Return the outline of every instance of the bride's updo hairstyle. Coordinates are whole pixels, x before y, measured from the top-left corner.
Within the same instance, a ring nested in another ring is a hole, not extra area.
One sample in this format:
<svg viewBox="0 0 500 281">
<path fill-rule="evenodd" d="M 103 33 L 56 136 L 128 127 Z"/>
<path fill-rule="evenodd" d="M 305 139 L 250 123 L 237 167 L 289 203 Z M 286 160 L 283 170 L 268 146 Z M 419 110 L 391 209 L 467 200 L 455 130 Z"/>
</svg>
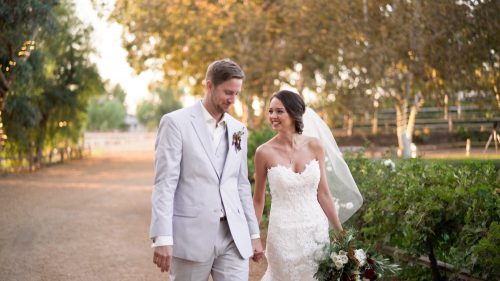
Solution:
<svg viewBox="0 0 500 281">
<path fill-rule="evenodd" d="M 276 98 L 282 102 L 284 106 L 286 111 L 291 117 L 294 121 L 295 129 L 298 134 L 302 134 L 304 126 L 302 117 L 305 112 L 306 107 L 304 102 L 300 95 L 291 91 L 286 90 L 282 90 L 272 95 L 271 99 Z"/>
</svg>

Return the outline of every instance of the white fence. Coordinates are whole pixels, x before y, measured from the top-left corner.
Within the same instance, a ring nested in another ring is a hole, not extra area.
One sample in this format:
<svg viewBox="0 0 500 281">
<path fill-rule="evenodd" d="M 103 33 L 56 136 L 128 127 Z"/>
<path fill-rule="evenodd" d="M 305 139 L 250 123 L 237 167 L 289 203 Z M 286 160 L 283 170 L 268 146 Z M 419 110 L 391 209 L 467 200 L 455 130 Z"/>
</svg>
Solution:
<svg viewBox="0 0 500 281">
<path fill-rule="evenodd" d="M 153 152 L 156 133 L 150 132 L 84 132 L 84 146 L 92 151 L 107 152 Z"/>
</svg>

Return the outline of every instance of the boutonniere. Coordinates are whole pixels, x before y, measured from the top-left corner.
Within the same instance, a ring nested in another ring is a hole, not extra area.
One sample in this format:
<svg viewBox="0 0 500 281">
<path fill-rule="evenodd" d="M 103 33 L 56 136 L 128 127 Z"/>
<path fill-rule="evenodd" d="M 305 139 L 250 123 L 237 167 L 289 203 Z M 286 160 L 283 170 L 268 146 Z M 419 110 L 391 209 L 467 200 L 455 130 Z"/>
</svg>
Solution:
<svg viewBox="0 0 500 281">
<path fill-rule="evenodd" d="M 236 152 L 240 151 L 241 149 L 241 138 L 244 133 L 243 129 L 239 131 L 234 133 L 232 139 L 232 144 L 235 148 Z"/>
</svg>

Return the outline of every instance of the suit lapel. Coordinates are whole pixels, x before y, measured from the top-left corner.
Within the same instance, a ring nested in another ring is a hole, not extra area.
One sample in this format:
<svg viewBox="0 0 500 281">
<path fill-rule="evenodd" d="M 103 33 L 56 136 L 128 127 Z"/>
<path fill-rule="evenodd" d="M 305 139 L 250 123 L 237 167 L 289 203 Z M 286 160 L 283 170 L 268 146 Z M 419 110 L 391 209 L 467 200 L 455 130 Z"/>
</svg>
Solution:
<svg viewBox="0 0 500 281">
<path fill-rule="evenodd" d="M 206 123 L 206 120 L 204 120 L 202 111 L 201 107 L 201 103 L 199 103 L 192 112 L 191 117 L 191 122 L 195 131 L 204 150 L 208 157 L 213 168 L 219 179 L 221 178 L 217 170 L 215 163 L 215 152 L 211 141 L 211 137 L 209 135 Z"/>
<path fill-rule="evenodd" d="M 228 151 L 227 153 L 223 171 L 222 176 L 224 178 L 230 172 L 227 170 L 234 166 L 234 162 L 237 158 L 237 153 L 236 148 L 233 144 L 233 134 L 235 134 L 237 129 L 230 118 L 226 118 L 226 122 L 227 128 L 226 133 L 228 134 L 224 137 L 227 137 L 228 143 Z"/>
</svg>

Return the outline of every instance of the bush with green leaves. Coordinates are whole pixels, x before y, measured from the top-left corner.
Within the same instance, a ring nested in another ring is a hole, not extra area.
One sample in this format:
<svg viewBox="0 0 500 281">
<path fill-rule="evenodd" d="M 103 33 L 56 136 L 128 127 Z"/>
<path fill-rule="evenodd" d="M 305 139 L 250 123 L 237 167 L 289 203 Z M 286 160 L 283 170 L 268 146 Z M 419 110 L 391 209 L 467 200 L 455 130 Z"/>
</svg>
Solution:
<svg viewBox="0 0 500 281">
<path fill-rule="evenodd" d="M 474 268 L 472 269 L 472 273 L 476 273 L 478 275 L 482 275 L 483 272 L 489 272 L 491 276 L 500 276 L 500 251 L 498 250 L 500 243 L 500 226 L 499 222 L 495 221 L 490 226 L 487 235 L 480 240 L 478 244 L 473 248 L 472 254 L 475 264 Z"/>
<path fill-rule="evenodd" d="M 272 138 L 275 134 L 272 129 L 266 126 L 259 130 L 253 130 L 249 132 L 248 145 L 248 173 L 251 183 L 254 183 L 255 180 L 254 175 L 255 171 L 254 158 L 257 147 L 266 142 Z M 266 190 L 265 202 L 261 226 L 265 228 L 267 227 L 269 213 L 270 209 L 271 199 L 269 195 L 269 188 L 267 185 Z"/>
<path fill-rule="evenodd" d="M 424 160 L 401 160 L 393 162 L 392 160 L 372 160 L 357 156 L 347 162 L 365 200 L 362 209 L 348 222 L 361 231 L 359 236 L 374 247 L 379 248 L 383 245 L 395 247 L 415 257 L 427 256 L 432 266 L 430 270 L 417 268 L 408 263 L 401 276 L 413 280 L 447 280 L 446 274 L 438 270 L 437 261 L 442 261 L 453 265 L 456 271 L 448 274 L 448 278 L 454 278 L 460 269 L 467 270 L 475 276 L 489 280 L 497 280 L 500 276 L 494 265 L 498 265 L 499 247 L 489 247 L 498 240 L 498 223 L 500 219 L 500 200 L 497 188 L 500 184 L 499 174 L 492 162 L 481 162 L 467 161 L 460 165 Z M 416 271 L 421 276 L 415 277 Z"/>
</svg>

